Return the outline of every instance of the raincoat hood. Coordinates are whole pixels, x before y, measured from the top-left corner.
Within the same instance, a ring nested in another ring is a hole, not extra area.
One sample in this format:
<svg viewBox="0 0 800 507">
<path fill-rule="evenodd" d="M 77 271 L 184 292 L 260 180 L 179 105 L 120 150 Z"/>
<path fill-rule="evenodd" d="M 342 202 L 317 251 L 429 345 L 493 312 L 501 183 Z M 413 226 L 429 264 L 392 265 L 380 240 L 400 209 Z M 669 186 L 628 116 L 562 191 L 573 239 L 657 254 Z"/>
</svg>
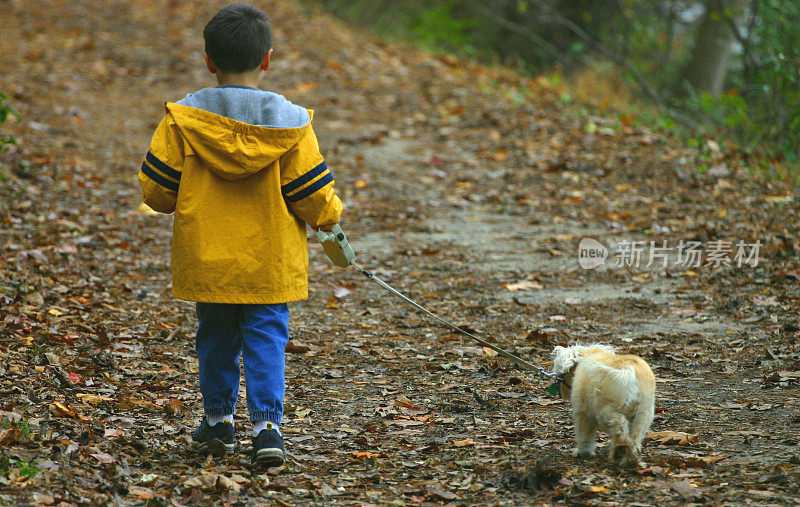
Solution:
<svg viewBox="0 0 800 507">
<path fill-rule="evenodd" d="M 197 108 L 176 103 L 166 103 L 167 113 L 173 120 L 191 153 L 200 161 L 202 166 L 226 180 L 236 180 L 248 177 L 266 168 L 285 154 L 296 145 L 306 130 L 310 128 L 313 118 L 313 111 L 308 109 L 308 123 L 302 126 L 290 128 L 277 128 L 249 124 Z"/>
</svg>

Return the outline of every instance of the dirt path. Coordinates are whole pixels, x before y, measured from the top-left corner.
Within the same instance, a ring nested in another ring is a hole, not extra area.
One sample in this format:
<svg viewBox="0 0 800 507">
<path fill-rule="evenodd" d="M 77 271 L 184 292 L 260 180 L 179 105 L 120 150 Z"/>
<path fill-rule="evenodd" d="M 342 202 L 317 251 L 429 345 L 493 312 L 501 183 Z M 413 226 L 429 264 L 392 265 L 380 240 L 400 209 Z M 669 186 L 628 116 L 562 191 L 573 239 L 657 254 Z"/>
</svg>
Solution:
<svg viewBox="0 0 800 507">
<path fill-rule="evenodd" d="M 0 85 L 23 115 L 9 130 L 22 139 L 22 150 L 3 156 L 7 167 L 0 185 L 0 404 L 0 503 L 165 504 L 353 503 L 675 503 L 800 504 L 799 402 L 797 194 L 747 173 L 741 152 L 710 139 L 691 149 L 671 134 L 651 131 L 631 119 L 562 104 L 557 86 L 382 43 L 284 3 L 267 4 L 276 28 L 276 64 L 263 85 L 317 111 L 316 127 L 347 207 L 345 225 L 362 263 L 441 315 L 482 333 L 532 361 L 545 365 L 553 346 L 580 341 L 604 341 L 647 358 L 660 381 L 654 430 L 677 435 L 647 442 L 645 470 L 617 471 L 602 459 L 580 462 L 571 457 L 572 433 L 568 405 L 546 396 L 541 380 L 428 322 L 355 272 L 330 268 L 317 245 L 312 245 L 312 296 L 293 307 L 293 340 L 288 358 L 286 433 L 290 463 L 284 469 L 253 473 L 247 466 L 249 434 L 244 407 L 238 412 L 240 452 L 221 461 L 185 451 L 200 412 L 193 352 L 194 307 L 169 296 L 168 248 L 171 219 L 139 213 L 135 174 L 164 100 L 177 100 L 187 91 L 214 84 L 202 69 L 200 31 L 215 7 L 203 2 L 74 2 L 6 1 Z M 621 241 L 762 242 L 758 267 L 615 267 Z M 585 271 L 577 263 L 578 242 L 586 236 L 614 246 L 605 267 Z"/>
</svg>

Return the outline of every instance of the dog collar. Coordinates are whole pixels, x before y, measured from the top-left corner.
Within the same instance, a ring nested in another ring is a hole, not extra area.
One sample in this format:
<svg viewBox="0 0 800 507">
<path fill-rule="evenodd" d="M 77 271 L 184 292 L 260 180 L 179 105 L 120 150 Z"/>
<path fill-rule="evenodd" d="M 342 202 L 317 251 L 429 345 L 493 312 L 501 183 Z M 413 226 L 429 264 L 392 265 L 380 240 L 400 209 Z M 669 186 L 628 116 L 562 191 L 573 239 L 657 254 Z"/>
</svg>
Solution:
<svg viewBox="0 0 800 507">
<path fill-rule="evenodd" d="M 560 395 L 560 385 L 562 384 L 566 386 L 567 388 L 571 389 L 571 385 L 565 379 L 564 375 L 559 375 L 553 378 L 556 380 L 550 385 L 546 388 L 546 392 L 547 392 L 551 395 L 556 397 Z"/>
</svg>

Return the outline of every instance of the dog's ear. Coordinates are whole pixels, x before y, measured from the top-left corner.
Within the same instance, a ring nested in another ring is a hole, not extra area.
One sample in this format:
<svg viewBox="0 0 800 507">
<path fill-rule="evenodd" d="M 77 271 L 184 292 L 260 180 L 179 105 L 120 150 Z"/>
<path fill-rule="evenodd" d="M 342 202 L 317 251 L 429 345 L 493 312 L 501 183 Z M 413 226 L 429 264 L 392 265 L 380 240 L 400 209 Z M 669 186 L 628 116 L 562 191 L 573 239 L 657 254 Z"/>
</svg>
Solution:
<svg viewBox="0 0 800 507">
<path fill-rule="evenodd" d="M 571 366 L 572 360 L 571 362 L 569 358 L 570 354 L 569 348 L 560 346 L 556 346 L 554 349 L 552 354 L 554 371 L 561 374 L 567 371 Z"/>
<path fill-rule="evenodd" d="M 563 374 L 567 372 L 580 360 L 579 347 L 575 346 L 570 347 L 555 347 L 553 350 L 553 371 Z"/>
</svg>

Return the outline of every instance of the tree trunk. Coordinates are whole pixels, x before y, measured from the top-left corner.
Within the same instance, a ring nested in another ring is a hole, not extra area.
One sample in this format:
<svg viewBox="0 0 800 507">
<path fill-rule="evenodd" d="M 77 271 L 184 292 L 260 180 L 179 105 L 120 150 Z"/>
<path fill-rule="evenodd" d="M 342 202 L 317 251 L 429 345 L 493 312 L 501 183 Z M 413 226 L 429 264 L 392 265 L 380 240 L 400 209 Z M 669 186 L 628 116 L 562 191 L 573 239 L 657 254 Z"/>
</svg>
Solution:
<svg viewBox="0 0 800 507">
<path fill-rule="evenodd" d="M 731 20 L 735 21 L 747 6 L 749 0 L 706 0 L 706 10 L 699 27 L 691 57 L 682 73 L 678 92 L 683 91 L 683 83 L 688 83 L 694 91 L 708 93 L 715 97 L 721 94 L 728 68 L 735 35 L 731 27 Z"/>
</svg>

